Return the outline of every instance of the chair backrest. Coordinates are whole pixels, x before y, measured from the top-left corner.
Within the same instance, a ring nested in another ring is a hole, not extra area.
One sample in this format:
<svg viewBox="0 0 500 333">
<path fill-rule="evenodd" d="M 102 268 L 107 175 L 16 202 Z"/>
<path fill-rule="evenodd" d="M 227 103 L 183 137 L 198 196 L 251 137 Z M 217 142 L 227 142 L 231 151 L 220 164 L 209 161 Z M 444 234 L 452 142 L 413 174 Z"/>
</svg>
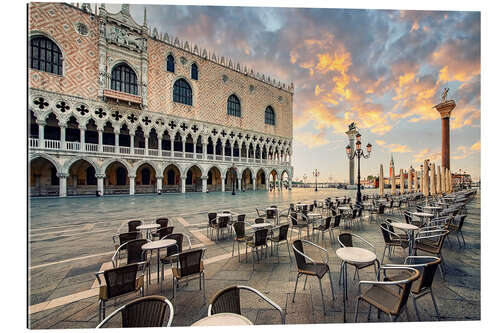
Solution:
<svg viewBox="0 0 500 333">
<path fill-rule="evenodd" d="M 416 211 L 419 212 L 423 212 L 423 208 L 421 206 L 417 205 L 416 207 Z"/>
<path fill-rule="evenodd" d="M 341 244 L 342 247 L 353 247 L 353 245 L 352 234 L 348 233 L 341 233 L 340 235 L 339 233 L 338 239 Z"/>
<path fill-rule="evenodd" d="M 190 250 L 179 254 L 180 272 L 181 277 L 183 277 L 199 273 L 201 272 L 201 261 L 204 249 L 196 249 L 194 250 Z"/>
<path fill-rule="evenodd" d="M 256 218 L 255 221 L 256 224 L 264 223 L 265 222 L 263 218 Z"/>
<path fill-rule="evenodd" d="M 293 243 L 292 249 L 293 249 L 298 269 L 306 269 L 306 260 L 304 256 L 300 253 L 304 253 L 303 245 L 302 240 L 295 240 Z"/>
<path fill-rule="evenodd" d="M 154 296 L 141 297 L 125 305 L 121 310 L 122 320 L 122 328 L 139 327 L 163 327 L 164 318 L 168 308 L 170 308 L 166 297 L 154 295 Z M 174 309 L 169 309 L 170 311 Z"/>
<path fill-rule="evenodd" d="M 137 227 L 141 225 L 143 223 L 139 220 L 133 220 L 128 222 L 128 231 L 130 232 L 137 231 Z"/>
<path fill-rule="evenodd" d="M 217 213 L 213 212 L 209 212 L 211 213 L 208 213 L 208 217 L 209 223 L 210 225 L 214 225 L 217 224 Z"/>
<path fill-rule="evenodd" d="M 413 257 L 412 264 L 417 265 L 423 263 L 425 264 L 420 271 L 420 276 L 419 280 L 416 285 L 413 286 L 412 290 L 417 293 L 423 290 L 432 286 L 433 280 L 438 267 L 442 260 L 438 257 L 424 257 L 420 258 L 416 257 Z"/>
<path fill-rule="evenodd" d="M 140 232 L 136 231 L 132 231 L 134 232 L 128 232 L 119 234 L 119 240 L 120 244 L 118 245 L 121 245 L 127 242 L 132 240 L 137 239 L 140 237 Z"/>
<path fill-rule="evenodd" d="M 357 217 L 357 215 L 358 209 L 353 209 L 352 213 L 352 217 L 353 219 Z"/>
<path fill-rule="evenodd" d="M 241 314 L 240 290 L 237 286 L 233 286 L 224 289 L 215 294 L 210 303 L 211 305 L 211 314 L 224 313 L 230 313 Z"/>
<path fill-rule="evenodd" d="M 331 212 L 332 216 L 336 216 L 337 214 L 335 209 L 332 205 Z"/>
<path fill-rule="evenodd" d="M 241 238 L 245 237 L 245 223 L 242 221 L 238 221 L 234 223 L 233 222 L 233 227 L 235 231 L 236 236 L 237 238 Z"/>
<path fill-rule="evenodd" d="M 314 204 L 310 204 L 312 205 L 309 205 L 309 212 L 312 212 L 314 208 Z"/>
<path fill-rule="evenodd" d="M 384 214 L 385 207 L 386 206 L 382 204 L 378 206 L 378 214 Z"/>
<path fill-rule="evenodd" d="M 156 224 L 159 224 L 161 229 L 162 228 L 168 227 L 169 219 L 167 218 L 160 218 L 156 219 Z"/>
<path fill-rule="evenodd" d="M 126 248 L 127 254 L 127 264 L 129 264 L 141 262 L 145 260 L 144 256 L 144 252 L 141 247 L 149 241 L 146 239 L 135 239 L 126 243 L 124 247 Z"/>
<path fill-rule="evenodd" d="M 465 219 L 466 217 L 466 215 L 458 215 L 453 218 L 456 219 L 454 220 L 459 219 L 458 230 L 461 230 Z M 451 221 L 454 219 L 450 219 Z"/>
<path fill-rule="evenodd" d="M 289 224 L 284 224 L 279 227 L 279 234 L 278 241 L 286 240 L 288 235 Z"/>
<path fill-rule="evenodd" d="M 338 228 L 340 224 L 342 216 L 340 215 L 335 215 L 334 218 L 335 216 L 333 228 Z"/>
<path fill-rule="evenodd" d="M 135 263 L 133 264 L 126 265 L 119 267 L 106 270 L 103 273 L 106 284 L 107 294 L 108 298 L 112 298 L 132 292 L 136 290 L 136 279 L 137 273 L 139 269 L 139 265 Z"/>
<path fill-rule="evenodd" d="M 382 222 L 381 224 L 380 222 L 380 227 L 384 240 L 384 241 L 386 244 L 391 242 L 391 234 L 386 230 L 390 230 L 389 227 L 388 223 Z"/>
<path fill-rule="evenodd" d="M 404 214 L 405 221 L 407 224 L 411 224 L 412 220 L 411 215 L 409 211 L 404 211 L 403 216 Z"/>
<path fill-rule="evenodd" d="M 222 216 L 218 218 L 218 224 L 219 228 L 223 228 L 227 227 L 228 224 L 230 220 L 230 217 L 228 216 Z"/>
<path fill-rule="evenodd" d="M 401 288 L 399 295 L 399 302 L 397 308 L 397 312 L 398 314 L 405 305 L 406 305 L 411 289 L 413 282 L 419 278 L 419 272 L 412 269 L 413 274 L 408 278 L 407 279 L 405 283 L 399 284 Z"/>
<path fill-rule="evenodd" d="M 256 230 L 254 234 L 254 238 L 255 246 L 262 246 L 266 244 L 267 242 L 267 238 L 268 230 L 267 228 L 263 228 L 263 229 Z"/>
<path fill-rule="evenodd" d="M 172 226 L 168 227 L 165 227 L 158 229 L 159 238 L 161 239 L 167 236 L 168 235 L 172 234 L 173 232 L 174 227 Z"/>
<path fill-rule="evenodd" d="M 274 210 L 266 210 L 266 218 L 270 219 L 274 219 L 275 217 L 275 213 L 277 212 L 273 209 Z"/>
<path fill-rule="evenodd" d="M 174 233 L 167 236 L 166 239 L 171 239 L 176 240 L 176 245 L 169 246 L 167 249 L 167 256 L 170 256 L 178 253 L 182 253 L 184 235 L 180 233 Z"/>
<path fill-rule="evenodd" d="M 270 205 L 270 208 L 277 208 L 277 205 Z"/>
<path fill-rule="evenodd" d="M 245 220 L 246 215 L 245 214 L 241 214 L 237 216 L 237 221 L 240 222 L 244 222 Z"/>
<path fill-rule="evenodd" d="M 297 217 L 297 213 L 295 212 L 291 212 L 290 217 L 292 224 L 292 225 L 296 225 L 298 224 Z"/>
<path fill-rule="evenodd" d="M 330 228 L 331 221 L 332 217 L 330 216 L 326 218 L 325 221 L 325 228 L 328 229 Z"/>
</svg>

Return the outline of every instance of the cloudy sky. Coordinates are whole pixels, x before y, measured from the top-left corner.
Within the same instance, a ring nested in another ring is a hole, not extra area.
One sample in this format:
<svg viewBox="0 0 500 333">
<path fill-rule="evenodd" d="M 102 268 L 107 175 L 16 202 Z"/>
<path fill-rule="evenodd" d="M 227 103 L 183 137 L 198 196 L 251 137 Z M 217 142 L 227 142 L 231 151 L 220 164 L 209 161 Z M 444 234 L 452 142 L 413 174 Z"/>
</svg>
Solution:
<svg viewBox="0 0 500 333">
<path fill-rule="evenodd" d="M 431 107 L 438 103 L 444 86 L 450 88 L 449 98 L 456 100 L 457 107 L 451 114 L 451 171 L 461 169 L 471 173 L 474 179 L 479 179 L 480 173 L 480 12 L 378 10 L 192 6 L 156 6 L 147 6 L 148 25 L 168 34 L 194 43 L 279 80 L 294 83 L 294 153 L 292 162 L 295 168 L 294 178 L 302 178 L 305 173 L 310 181 L 314 167 L 320 171 L 320 180 L 345 181 L 348 177 L 348 164 L 345 154 L 347 124 L 355 121 L 362 134 L 362 144 L 373 143 L 372 157 L 361 164 L 362 177 L 377 173 L 381 163 L 387 168 L 392 153 L 397 170 L 419 165 L 426 157 L 440 165 L 441 129 L 439 113 Z M 143 5 L 131 5 L 132 16 L 141 24 L 143 19 Z M 107 8 L 118 9 L 118 4 Z"/>
</svg>

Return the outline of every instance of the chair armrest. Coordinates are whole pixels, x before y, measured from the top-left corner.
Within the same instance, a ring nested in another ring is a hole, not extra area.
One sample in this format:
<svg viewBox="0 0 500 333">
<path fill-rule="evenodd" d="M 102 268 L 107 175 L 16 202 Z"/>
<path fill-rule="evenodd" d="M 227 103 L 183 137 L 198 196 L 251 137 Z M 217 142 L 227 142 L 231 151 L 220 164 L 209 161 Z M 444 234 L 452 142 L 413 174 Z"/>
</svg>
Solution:
<svg viewBox="0 0 500 333">
<path fill-rule="evenodd" d="M 282 324 L 285 324 L 285 313 L 281 307 L 274 302 L 269 298 L 263 294 L 259 291 L 251 287 L 245 286 L 238 286 L 238 288 L 247 290 L 252 292 L 256 294 L 261 298 L 264 300 L 273 307 L 280 312 L 281 320 Z"/>
</svg>

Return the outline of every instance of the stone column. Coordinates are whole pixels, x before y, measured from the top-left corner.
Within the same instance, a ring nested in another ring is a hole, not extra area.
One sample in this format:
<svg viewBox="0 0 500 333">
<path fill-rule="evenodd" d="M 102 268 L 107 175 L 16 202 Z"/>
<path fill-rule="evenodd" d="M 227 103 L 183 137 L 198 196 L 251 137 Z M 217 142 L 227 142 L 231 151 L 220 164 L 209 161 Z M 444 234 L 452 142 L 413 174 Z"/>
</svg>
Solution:
<svg viewBox="0 0 500 333">
<path fill-rule="evenodd" d="M 80 151 L 84 151 L 85 149 L 85 132 L 86 128 L 84 127 L 80 127 Z"/>
<path fill-rule="evenodd" d="M 59 178 L 59 197 L 66 197 L 67 195 L 67 180 L 68 174 L 66 173 L 57 173 L 57 177 Z"/>
<path fill-rule="evenodd" d="M 441 168 L 439 165 L 437 168 L 437 193 L 440 194 L 442 193 L 442 181 L 441 172 Z"/>
<path fill-rule="evenodd" d="M 185 158 L 185 151 L 186 153 L 185 149 L 186 137 L 182 137 L 182 157 Z"/>
<path fill-rule="evenodd" d="M 231 160 L 233 163 L 234 159 L 234 149 L 233 151 L 234 147 L 234 143 L 232 142 L 230 142 L 231 156 Z"/>
<path fill-rule="evenodd" d="M 451 112 L 455 107 L 456 105 L 454 100 L 447 100 L 433 107 L 439 112 L 441 117 L 442 137 L 442 164 L 443 168 L 450 169 L 450 124 L 449 126 Z"/>
<path fill-rule="evenodd" d="M 60 140 L 61 144 L 60 148 L 65 150 L 66 148 L 66 138 L 65 140 L 66 134 L 66 127 L 67 126 L 64 125 L 60 126 Z"/>
<path fill-rule="evenodd" d="M 97 129 L 98 133 L 98 152 L 102 152 L 103 150 L 103 129 L 99 129 L 99 128 Z"/>
<path fill-rule="evenodd" d="M 161 191 L 162 189 L 162 185 L 163 177 L 161 176 L 157 176 L 156 178 L 157 182 L 156 187 L 156 192 Z"/>
<path fill-rule="evenodd" d="M 349 146 L 351 147 L 351 151 L 355 151 L 355 148 L 356 150 L 354 139 L 355 141 L 355 137 L 358 133 L 357 129 L 353 129 L 346 132 L 344 133 L 348 136 L 349 142 Z M 355 182 L 355 163 L 354 159 L 349 159 L 349 184 L 354 186 Z"/>
<path fill-rule="evenodd" d="M 102 197 L 104 194 L 104 184 L 105 174 L 96 174 L 97 182 L 97 191 L 101 193 L 100 194 Z"/>
<path fill-rule="evenodd" d="M 207 181 L 208 177 L 207 176 L 203 176 L 201 177 L 202 181 L 202 192 L 205 193 L 207 192 Z"/>
<path fill-rule="evenodd" d="M 430 193 L 433 197 L 436 193 L 436 186 L 435 169 L 435 165 L 433 162 L 431 165 L 430 182 Z"/>
<path fill-rule="evenodd" d="M 413 191 L 413 173 L 412 169 L 409 169 L 408 174 L 408 190 L 411 194 Z"/>
<path fill-rule="evenodd" d="M 205 141 L 202 141 L 202 146 L 203 160 L 207 160 L 207 144 L 209 144 Z"/>
<path fill-rule="evenodd" d="M 268 192 L 270 188 L 269 187 L 269 178 L 270 177 L 266 176 L 265 185 L 266 183 L 266 189 Z"/>
<path fill-rule="evenodd" d="M 242 191 L 241 190 L 242 179 L 240 178 L 237 179 L 238 185 L 237 183 L 238 187 L 238 191 Z"/>
<path fill-rule="evenodd" d="M 221 176 L 221 192 L 225 192 L 225 178 L 222 178 L 222 174 Z"/>
<path fill-rule="evenodd" d="M 162 137 L 158 136 L 157 138 L 158 144 L 158 157 L 160 157 L 161 159 L 162 155 Z"/>
<path fill-rule="evenodd" d="M 256 188 L 256 178 L 252 178 L 252 188 L 255 192 Z"/>
<path fill-rule="evenodd" d="M 403 170 L 404 169 L 400 169 L 400 192 L 401 194 L 405 193 L 405 176 Z"/>
<path fill-rule="evenodd" d="M 115 133 L 115 153 L 119 153 L 119 134 L 120 132 L 118 131 L 113 132 Z"/>
<path fill-rule="evenodd" d="M 38 135 L 39 137 L 39 148 L 45 148 L 44 139 L 44 127 L 46 124 L 47 123 L 43 120 L 36 120 L 37 125 L 38 123 L 39 131 Z"/>
<path fill-rule="evenodd" d="M 222 161 L 225 161 L 225 144 L 226 142 L 225 139 L 223 143 L 222 141 Z"/>
<path fill-rule="evenodd" d="M 186 179 L 186 177 L 184 176 L 182 177 L 181 178 L 181 193 L 185 193 Z"/>
<path fill-rule="evenodd" d="M 171 157 L 174 157 L 174 138 L 171 138 L 170 143 L 170 147 Z"/>
<path fill-rule="evenodd" d="M 131 134 L 130 135 L 130 154 L 134 154 L 134 148 L 135 144 L 134 139 L 135 141 L 135 136 Z"/>
<path fill-rule="evenodd" d="M 145 155 L 148 156 L 149 154 L 149 147 L 148 149 L 149 141 L 149 136 L 147 135 L 143 136 L 145 137 Z"/>
<path fill-rule="evenodd" d="M 130 189 L 129 193 L 130 195 L 134 195 L 135 193 L 135 175 L 131 176 L 129 174 L 129 191 Z"/>
</svg>

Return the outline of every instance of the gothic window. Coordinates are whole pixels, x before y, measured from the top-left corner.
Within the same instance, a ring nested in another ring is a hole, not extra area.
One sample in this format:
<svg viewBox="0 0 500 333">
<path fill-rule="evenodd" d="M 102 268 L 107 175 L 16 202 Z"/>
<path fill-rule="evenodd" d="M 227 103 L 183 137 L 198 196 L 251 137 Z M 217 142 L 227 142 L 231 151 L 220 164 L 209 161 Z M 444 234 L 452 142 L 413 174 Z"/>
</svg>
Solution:
<svg viewBox="0 0 500 333">
<path fill-rule="evenodd" d="M 198 67 L 194 62 L 191 66 L 191 79 L 196 80 L 198 80 Z"/>
<path fill-rule="evenodd" d="M 167 184 L 170 185 L 175 185 L 175 174 L 174 170 L 170 169 L 167 174 Z"/>
<path fill-rule="evenodd" d="M 265 177 L 266 178 L 264 173 L 262 171 L 261 176 L 261 182 L 259 183 L 264 184 L 266 183 Z"/>
<path fill-rule="evenodd" d="M 174 73 L 175 69 L 175 62 L 174 58 L 171 54 L 167 56 L 167 71 L 170 72 Z"/>
<path fill-rule="evenodd" d="M 127 172 L 124 167 L 118 167 L 116 170 L 116 185 L 126 185 L 126 176 Z"/>
<path fill-rule="evenodd" d="M 241 107 L 240 102 L 237 96 L 233 94 L 234 95 L 229 96 L 228 100 L 227 101 L 227 114 L 232 116 L 241 117 Z"/>
<path fill-rule="evenodd" d="M 173 96 L 173 101 L 176 102 L 188 105 L 192 105 L 192 92 L 191 88 L 185 79 L 179 79 L 174 83 Z"/>
<path fill-rule="evenodd" d="M 273 108 L 270 106 L 268 106 L 265 111 L 265 124 L 274 125 L 275 125 L 275 114 Z"/>
<path fill-rule="evenodd" d="M 58 46 L 52 41 L 46 37 L 35 37 L 30 40 L 30 50 L 29 59 L 31 68 L 55 74 L 59 75 L 63 75 L 62 68 L 62 54 Z"/>
<path fill-rule="evenodd" d="M 212 185 L 212 172 L 210 171 L 208 171 L 207 179 L 207 183 L 208 185 Z"/>
<path fill-rule="evenodd" d="M 95 170 L 93 166 L 89 166 L 86 170 L 86 177 L 87 185 L 95 185 L 97 184 L 97 180 L 95 176 Z"/>
<path fill-rule="evenodd" d="M 188 170 L 186 180 L 186 185 L 192 185 L 192 181 L 193 179 L 191 170 Z"/>
<path fill-rule="evenodd" d="M 150 172 L 149 168 L 146 167 L 142 169 L 141 174 L 141 181 L 142 185 L 149 185 L 150 183 Z"/>
<path fill-rule="evenodd" d="M 124 63 L 121 63 L 113 68 L 111 75 L 111 89 L 135 95 L 138 95 L 138 91 L 137 78 L 135 73 L 131 67 Z"/>
</svg>

